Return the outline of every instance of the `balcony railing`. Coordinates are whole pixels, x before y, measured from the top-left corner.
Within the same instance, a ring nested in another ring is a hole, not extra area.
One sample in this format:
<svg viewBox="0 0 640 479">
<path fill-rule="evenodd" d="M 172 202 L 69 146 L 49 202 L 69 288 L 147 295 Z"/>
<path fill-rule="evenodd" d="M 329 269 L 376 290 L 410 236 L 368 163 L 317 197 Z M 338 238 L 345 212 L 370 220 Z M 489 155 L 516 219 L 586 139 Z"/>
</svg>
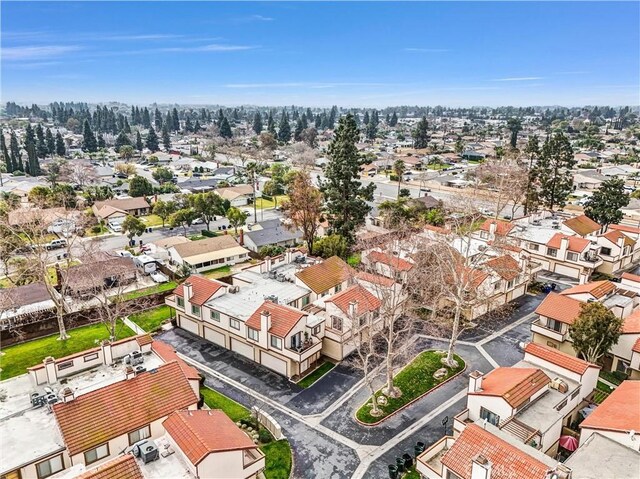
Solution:
<svg viewBox="0 0 640 479">
<path fill-rule="evenodd" d="M 542 335 L 555 340 L 562 342 L 565 340 L 565 334 L 563 333 L 547 327 L 542 321 L 543 320 L 539 319 L 531 324 L 531 331 Z"/>
<path fill-rule="evenodd" d="M 302 362 L 321 350 L 322 348 L 322 341 L 314 336 L 311 336 L 308 341 L 302 342 L 299 347 L 294 348 L 289 346 L 284 348 L 283 352 L 289 357 L 298 362 Z"/>
</svg>

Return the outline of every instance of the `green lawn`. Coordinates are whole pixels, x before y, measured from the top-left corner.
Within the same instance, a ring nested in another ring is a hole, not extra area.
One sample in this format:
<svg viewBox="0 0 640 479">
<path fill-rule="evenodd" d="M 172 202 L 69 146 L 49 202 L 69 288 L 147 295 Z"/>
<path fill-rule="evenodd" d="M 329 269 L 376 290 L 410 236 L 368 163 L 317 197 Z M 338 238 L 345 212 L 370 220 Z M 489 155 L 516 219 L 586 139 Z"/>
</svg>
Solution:
<svg viewBox="0 0 640 479">
<path fill-rule="evenodd" d="M 274 208 L 276 205 L 273 200 L 269 200 L 262 198 L 258 198 L 256 201 L 256 205 L 257 209 L 265 209 Z M 280 195 L 276 197 L 278 206 L 288 199 L 288 195 Z"/>
<path fill-rule="evenodd" d="M 92 227 L 90 227 L 86 228 L 85 232 L 85 236 L 90 237 L 98 236 L 106 233 L 110 231 L 109 230 L 105 225 L 97 225 L 100 226 L 100 230 L 97 232 L 93 232 Z"/>
<path fill-rule="evenodd" d="M 229 275 L 231 271 L 231 267 L 229 265 L 225 265 L 225 266 L 207 271 L 202 273 L 202 275 L 210 279 L 216 279 L 227 276 Z"/>
<path fill-rule="evenodd" d="M 171 308 L 166 305 L 161 305 L 132 315 L 128 318 L 148 333 L 154 332 L 159 329 L 161 325 L 171 317 Z"/>
<path fill-rule="evenodd" d="M 233 400 L 216 391 L 206 387 L 201 387 L 200 392 L 203 397 L 205 402 L 210 409 L 220 409 L 235 422 L 250 416 L 250 411 L 246 408 Z"/>
<path fill-rule="evenodd" d="M 448 370 L 448 374 L 441 380 L 433 379 L 433 373 L 443 367 L 441 360 L 444 356 L 434 351 L 424 351 L 396 375 L 394 383 L 403 393 L 399 398 L 388 398 L 387 404 L 381 407 L 382 415 L 374 417 L 370 413 L 371 405 L 370 400 L 364 405 L 360 407 L 356 413 L 357 418 L 364 423 L 371 424 L 379 421 L 427 392 L 450 377 L 465 369 L 465 362 L 455 354 L 455 358 L 458 362 L 458 368 Z M 376 398 L 382 394 L 380 390 L 376 392 Z"/>
<path fill-rule="evenodd" d="M 142 216 L 140 218 L 145 224 L 148 227 L 162 226 L 163 223 L 161 218 L 157 215 L 151 214 L 152 215 Z"/>
<path fill-rule="evenodd" d="M 33 340 L 1 349 L 5 355 L 0 356 L 0 366 L 2 370 L 0 377 L 3 380 L 25 373 L 27 368 L 41 363 L 44 358 L 48 356 L 59 358 L 89 349 L 97 346 L 97 342 L 108 338 L 108 331 L 102 323 L 98 323 L 69 330 L 68 332 L 71 338 L 65 341 L 59 341 L 57 334 Z M 121 322 L 119 322 L 117 340 L 135 335 L 133 331 Z"/>
<path fill-rule="evenodd" d="M 266 479 L 288 479 L 290 474 L 292 463 L 291 448 L 286 438 L 281 440 L 272 442 L 259 447 L 265 455 L 266 466 L 264 472 Z"/>
<path fill-rule="evenodd" d="M 307 388 L 311 386 L 322 377 L 334 368 L 335 364 L 327 361 L 314 371 L 310 374 L 306 376 L 301 380 L 297 383 L 300 387 Z"/>
<path fill-rule="evenodd" d="M 402 477 L 402 479 L 421 479 L 421 477 L 419 473 L 414 469 L 416 468 L 412 468 L 409 472 L 404 473 L 404 474 Z"/>
<path fill-rule="evenodd" d="M 626 376 L 622 373 L 617 372 L 601 371 L 600 370 L 599 376 L 605 380 L 617 386 L 617 385 L 621 384 Z"/>
<path fill-rule="evenodd" d="M 124 294 L 120 297 L 119 301 L 125 301 L 134 299 L 158 293 L 172 290 L 177 287 L 177 282 L 170 281 L 166 283 L 161 283 L 151 287 L 141 289 Z"/>
</svg>

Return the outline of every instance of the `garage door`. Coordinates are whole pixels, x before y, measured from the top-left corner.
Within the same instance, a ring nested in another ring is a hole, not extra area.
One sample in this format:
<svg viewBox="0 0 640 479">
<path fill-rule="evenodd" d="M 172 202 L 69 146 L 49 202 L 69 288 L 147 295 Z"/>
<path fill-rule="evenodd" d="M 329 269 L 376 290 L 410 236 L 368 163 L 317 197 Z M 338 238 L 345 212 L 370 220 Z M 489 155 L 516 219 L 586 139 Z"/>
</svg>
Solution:
<svg viewBox="0 0 640 479">
<path fill-rule="evenodd" d="M 184 329 L 194 334 L 199 335 L 199 330 L 197 322 L 194 321 L 189 319 L 182 316 L 180 316 L 180 322 L 179 326 Z"/>
<path fill-rule="evenodd" d="M 574 278 L 579 278 L 579 270 L 577 269 L 558 264 L 556 264 L 555 267 L 555 272 L 559 274 L 565 275 Z"/>
<path fill-rule="evenodd" d="M 249 345 L 250 344 L 243 343 L 231 337 L 231 350 L 240 354 L 254 361 L 254 353 L 253 346 Z"/>
<path fill-rule="evenodd" d="M 262 351 L 261 356 L 261 364 L 287 377 L 287 365 L 285 361 L 278 358 Z"/>
<path fill-rule="evenodd" d="M 204 337 L 209 341 L 213 342 L 213 343 L 226 348 L 225 340 L 225 336 L 221 333 L 207 327 L 204 327 Z"/>
</svg>

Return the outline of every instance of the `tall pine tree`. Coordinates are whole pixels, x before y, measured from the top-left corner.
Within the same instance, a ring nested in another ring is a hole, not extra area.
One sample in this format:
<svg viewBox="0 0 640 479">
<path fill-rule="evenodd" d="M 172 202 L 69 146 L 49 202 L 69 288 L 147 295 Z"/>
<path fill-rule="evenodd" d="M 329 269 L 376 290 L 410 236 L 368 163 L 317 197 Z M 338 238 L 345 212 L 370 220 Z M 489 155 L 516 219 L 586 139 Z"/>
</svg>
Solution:
<svg viewBox="0 0 640 479">
<path fill-rule="evenodd" d="M 413 134 L 414 144 L 414 148 L 418 149 L 422 149 L 427 148 L 430 138 L 428 131 L 428 123 L 425 116 L 419 121 Z"/>
<path fill-rule="evenodd" d="M 220 134 L 223 138 L 228 139 L 232 138 L 233 134 L 229 123 L 226 117 L 223 117 L 220 126 Z"/>
<path fill-rule="evenodd" d="M 12 160 L 7 147 L 5 138 L 4 133 L 1 129 L 0 132 L 0 152 L 2 155 L 5 165 L 7 173 L 13 173 L 14 169 Z"/>
<path fill-rule="evenodd" d="M 146 148 L 148 148 L 151 152 L 155 152 L 159 150 L 159 144 L 158 137 L 153 127 L 151 127 L 147 136 L 146 141 Z"/>
<path fill-rule="evenodd" d="M 55 140 L 50 128 L 46 128 L 45 138 L 47 149 L 47 154 L 51 156 L 55 155 Z"/>
<path fill-rule="evenodd" d="M 136 144 L 135 146 L 137 151 L 141 152 L 142 151 L 144 147 L 142 139 L 140 133 L 139 129 L 137 132 L 136 130 Z"/>
<path fill-rule="evenodd" d="M 539 191 L 538 196 L 542 205 L 552 211 L 557 207 L 561 208 L 565 206 L 567 197 L 573 189 L 573 175 L 571 170 L 575 165 L 574 152 L 568 139 L 561 131 L 545 141 L 542 150 L 535 167 Z"/>
<path fill-rule="evenodd" d="M 13 171 L 18 171 L 25 172 L 24 166 L 22 160 L 22 155 L 16 135 L 14 131 L 12 131 L 10 137 L 10 150 L 11 160 L 13 167 Z"/>
<path fill-rule="evenodd" d="M 258 135 L 261 133 L 263 128 L 262 119 L 260 112 L 256 112 L 254 116 L 252 127 L 254 132 Z"/>
<path fill-rule="evenodd" d="M 361 166 L 367 162 L 360 154 L 356 145 L 359 140 L 359 133 L 353 116 L 349 114 L 339 120 L 334 138 L 328 148 L 328 162 L 325 169 L 325 179 L 320 186 L 324 196 L 332 230 L 346 239 L 349 244 L 353 244 L 355 240 L 355 233 L 358 227 L 364 224 L 366 216 L 371 208 L 367 203 L 373 200 L 374 182 L 364 187 L 359 180 Z"/>
<path fill-rule="evenodd" d="M 62 136 L 60 132 L 57 132 L 56 137 L 56 143 L 55 147 L 56 153 L 57 155 L 62 157 L 65 156 L 66 152 L 66 148 L 65 143 Z"/>
<path fill-rule="evenodd" d="M 276 137 L 275 121 L 274 120 L 272 112 L 270 110 L 267 122 L 267 131 L 275 137 Z"/>
<path fill-rule="evenodd" d="M 92 130 L 88 120 L 85 120 L 83 126 L 83 142 L 82 147 L 83 151 L 91 153 L 97 152 L 98 146 L 96 138 Z"/>
<path fill-rule="evenodd" d="M 279 125 L 278 132 L 278 140 L 283 143 L 288 143 L 291 138 L 291 128 L 289 123 L 289 119 L 287 113 L 283 111 Z"/>
<path fill-rule="evenodd" d="M 163 145 L 166 151 L 169 151 L 171 147 L 171 143 L 169 131 L 167 125 L 165 124 L 162 129 L 162 137 Z"/>
</svg>

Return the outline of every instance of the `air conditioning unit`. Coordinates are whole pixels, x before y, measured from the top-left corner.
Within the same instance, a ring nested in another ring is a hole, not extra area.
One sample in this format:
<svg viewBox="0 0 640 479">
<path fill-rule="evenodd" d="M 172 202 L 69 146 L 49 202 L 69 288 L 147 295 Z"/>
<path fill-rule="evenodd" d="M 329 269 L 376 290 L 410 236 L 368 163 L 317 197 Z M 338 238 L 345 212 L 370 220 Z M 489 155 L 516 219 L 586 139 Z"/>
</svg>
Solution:
<svg viewBox="0 0 640 479">
<path fill-rule="evenodd" d="M 550 384 L 550 388 L 557 390 L 561 393 L 563 394 L 567 392 L 568 390 L 568 385 L 561 379 L 556 377 Z"/>
<path fill-rule="evenodd" d="M 144 359 L 141 351 L 137 350 L 136 350 L 124 356 L 124 364 L 134 366 L 144 363 Z"/>
<path fill-rule="evenodd" d="M 553 222 L 552 223 L 552 228 L 555 229 L 560 229 L 560 225 L 559 222 L 555 221 Z"/>
<path fill-rule="evenodd" d="M 132 451 L 134 456 L 142 459 L 145 464 L 157 460 L 159 457 L 159 451 L 157 446 L 153 440 L 144 440 L 134 444 Z"/>
<path fill-rule="evenodd" d="M 140 365 L 139 365 L 134 368 L 134 370 L 136 375 L 146 371 L 146 368 L 144 366 Z"/>
</svg>

